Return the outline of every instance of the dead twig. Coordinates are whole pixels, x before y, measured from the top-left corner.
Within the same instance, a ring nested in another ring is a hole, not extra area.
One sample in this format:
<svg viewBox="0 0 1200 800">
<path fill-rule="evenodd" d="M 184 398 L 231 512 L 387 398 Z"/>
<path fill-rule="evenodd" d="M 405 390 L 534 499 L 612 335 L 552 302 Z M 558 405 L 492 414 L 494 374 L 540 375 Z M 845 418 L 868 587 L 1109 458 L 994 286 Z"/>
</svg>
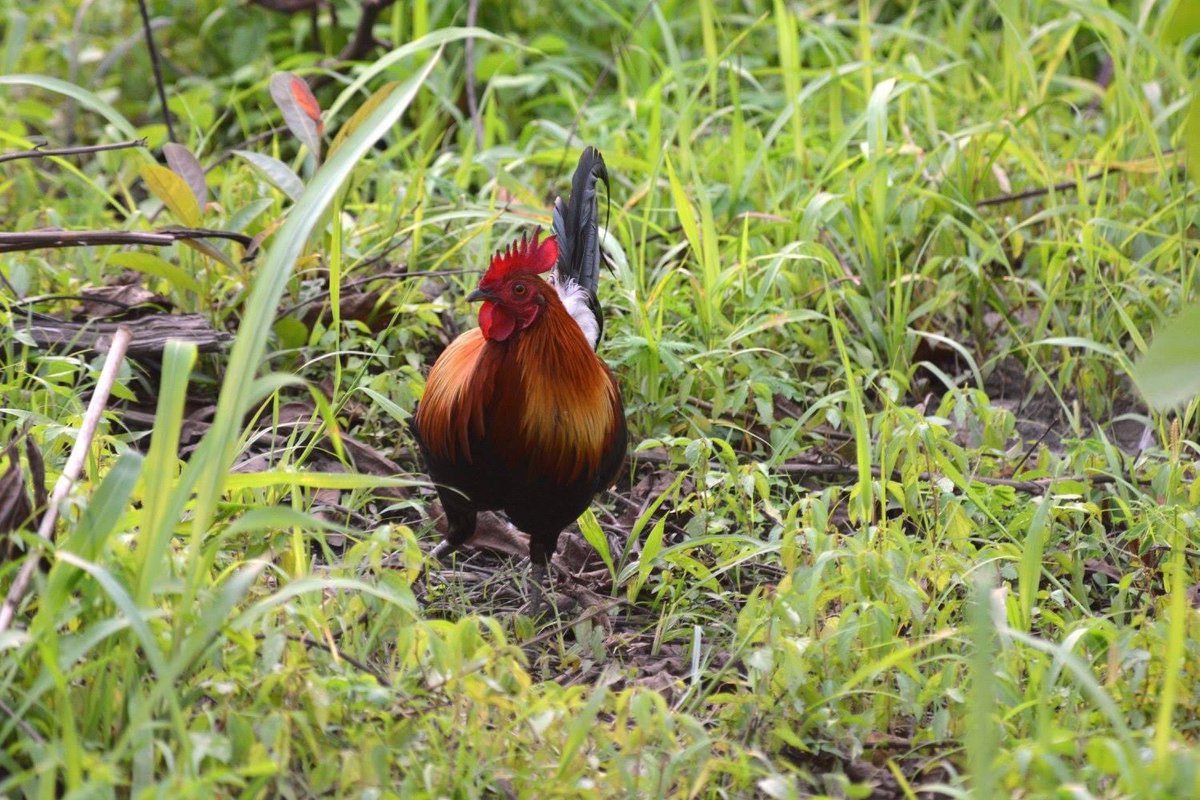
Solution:
<svg viewBox="0 0 1200 800">
<path fill-rule="evenodd" d="M 309 11 L 320 8 L 322 0 L 249 0 L 253 5 L 257 5 L 266 9 L 278 12 L 291 14 L 303 11 Z"/>
<path fill-rule="evenodd" d="M 337 61 L 342 62 L 358 60 L 369 54 L 378 43 L 373 34 L 373 28 L 381 13 L 394 4 L 395 0 L 364 0 L 361 4 L 361 14 L 352 37 L 337 55 Z"/>
<path fill-rule="evenodd" d="M 252 237 L 239 233 L 211 229 L 170 227 L 151 231 L 79 231 L 56 229 L 48 229 L 18 232 L 0 232 L 0 253 L 52 248 L 85 247 L 108 245 L 141 245 L 166 246 L 180 240 L 214 238 L 234 241 L 249 249 L 253 242 Z"/>
<path fill-rule="evenodd" d="M 243 150 L 254 144 L 268 139 L 287 130 L 285 124 L 271 127 L 250 136 L 233 146 L 225 150 L 204 169 L 206 174 L 235 155 L 235 150 Z"/>
<path fill-rule="evenodd" d="M 462 269 L 418 271 L 409 272 L 405 270 L 387 271 L 342 283 L 340 288 L 344 298 L 349 289 L 378 280 L 391 278 L 402 279 L 432 277 L 443 277 L 463 274 L 478 270 L 462 268 Z M 277 312 L 276 319 L 287 316 L 305 307 L 318 303 L 324 303 L 330 299 L 331 292 L 329 288 L 325 288 L 312 296 L 300 301 Z"/>
<path fill-rule="evenodd" d="M 541 633 L 526 641 L 521 643 L 522 647 L 531 647 L 542 643 L 550 639 L 568 629 L 602 614 L 618 606 L 629 604 L 625 598 L 615 598 L 610 601 L 601 605 L 594 606 L 575 618 L 557 623 Z"/>
<path fill-rule="evenodd" d="M 308 637 L 295 634 L 283 634 L 288 641 L 304 645 L 306 648 L 323 650 L 336 661 L 344 661 L 360 671 L 370 675 L 382 686 L 386 688 L 391 688 L 392 684 L 386 677 L 363 662 L 342 652 L 323 642 Z M 264 633 L 258 633 L 253 635 L 255 640 L 264 641 L 268 635 Z"/>
<path fill-rule="evenodd" d="M 114 336 L 94 391 L 64 469 L 55 485 L 37 533 L 40 543 L 51 543 L 61 503 L 82 473 L 85 462 L 132 335 L 128 327 L 120 327 Z M 19 572 L 14 580 L 0 609 L 0 633 L 8 629 L 14 618 L 17 608 L 24 596 L 41 559 L 41 547 L 31 547 Z"/>
<path fill-rule="evenodd" d="M 1074 190 L 1078 188 L 1080 182 L 1076 180 L 1060 182 L 1049 187 L 1035 188 L 1012 193 L 1008 193 L 982 199 L 975 202 L 975 207 L 982 208 L 1030 199 L 1043 196 L 1055 192 L 1061 192 Z M 1106 168 L 1083 177 L 1083 182 L 1090 182 L 1102 179 L 1111 172 L 1114 168 Z"/>
<path fill-rule="evenodd" d="M 974 203 L 976 208 L 980 208 L 998 205 L 1040 197 L 1055 192 L 1063 192 L 1077 190 L 1081 184 L 1100 180 L 1113 172 L 1125 171 L 1121 164 L 1105 165 L 1102 169 L 1085 176 L 1080 180 L 1072 180 L 1059 182 L 1049 187 L 1036 188 L 993 196 L 979 200 Z M 1163 156 L 1174 154 L 1175 149 L 1168 149 L 1161 152 Z"/>
<path fill-rule="evenodd" d="M 164 122 L 167 130 L 167 137 L 169 141 L 174 142 L 178 141 L 175 134 L 171 120 L 169 111 L 159 55 L 153 36 L 148 8 L 145 0 L 138 0 L 139 7 L 145 36 Z"/>
<path fill-rule="evenodd" d="M 15 710 L 2 701 L 0 701 L 0 710 L 5 714 L 12 719 L 15 724 L 22 730 L 29 739 L 39 745 L 44 745 L 46 740 L 24 719 L 18 715 Z"/>
<path fill-rule="evenodd" d="M 87 154 L 108 151 L 126 149 L 146 146 L 148 140 L 142 139 L 95 145 L 55 148 L 48 148 L 41 146 L 28 150 L 0 154 L 0 163 L 22 159 L 43 158 Z"/>
</svg>

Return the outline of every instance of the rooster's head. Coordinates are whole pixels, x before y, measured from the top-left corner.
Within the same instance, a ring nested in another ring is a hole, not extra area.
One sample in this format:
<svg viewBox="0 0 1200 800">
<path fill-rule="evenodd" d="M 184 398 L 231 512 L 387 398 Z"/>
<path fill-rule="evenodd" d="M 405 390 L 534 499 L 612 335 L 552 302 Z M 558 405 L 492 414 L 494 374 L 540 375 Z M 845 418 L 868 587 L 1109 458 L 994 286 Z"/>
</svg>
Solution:
<svg viewBox="0 0 1200 800">
<path fill-rule="evenodd" d="M 557 260 L 558 250 L 556 239 L 552 236 L 539 242 L 536 232 L 532 239 L 523 238 L 495 255 L 488 270 L 481 279 L 476 290 L 469 294 L 467 300 L 484 300 L 479 313 L 480 326 L 484 336 L 491 341 L 505 341 L 516 331 L 529 327 L 538 317 L 547 302 L 547 292 L 552 293 L 554 288 L 537 276 L 550 270 Z"/>
</svg>

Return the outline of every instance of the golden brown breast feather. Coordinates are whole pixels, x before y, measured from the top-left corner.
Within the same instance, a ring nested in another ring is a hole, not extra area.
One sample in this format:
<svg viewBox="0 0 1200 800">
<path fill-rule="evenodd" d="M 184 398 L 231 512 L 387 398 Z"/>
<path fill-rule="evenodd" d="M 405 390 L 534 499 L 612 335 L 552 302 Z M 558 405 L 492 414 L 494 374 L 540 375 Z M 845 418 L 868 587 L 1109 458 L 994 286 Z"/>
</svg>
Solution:
<svg viewBox="0 0 1200 800">
<path fill-rule="evenodd" d="M 471 458 L 469 439 L 471 426 L 483 426 L 482 412 L 487 399 L 481 395 L 488 382 L 479 369 L 482 355 L 487 342 L 478 327 L 462 334 L 452 341 L 435 363 L 428 376 L 424 393 L 418 409 L 417 423 L 426 447 L 439 458 L 452 459 L 461 456 L 469 462 Z"/>
</svg>

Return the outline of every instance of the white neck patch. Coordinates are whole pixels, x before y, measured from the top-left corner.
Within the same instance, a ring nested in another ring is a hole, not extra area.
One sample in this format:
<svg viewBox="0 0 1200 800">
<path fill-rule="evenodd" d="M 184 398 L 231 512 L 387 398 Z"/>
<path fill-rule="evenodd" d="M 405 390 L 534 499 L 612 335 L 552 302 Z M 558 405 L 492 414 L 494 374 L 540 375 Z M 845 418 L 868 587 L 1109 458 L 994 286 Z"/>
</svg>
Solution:
<svg viewBox="0 0 1200 800">
<path fill-rule="evenodd" d="M 569 314 L 576 322 L 591 347 L 595 349 L 598 341 L 600 329 L 599 323 L 589 306 L 587 292 L 573 280 L 568 278 L 562 284 L 556 274 L 553 282 L 560 299 Z"/>
</svg>

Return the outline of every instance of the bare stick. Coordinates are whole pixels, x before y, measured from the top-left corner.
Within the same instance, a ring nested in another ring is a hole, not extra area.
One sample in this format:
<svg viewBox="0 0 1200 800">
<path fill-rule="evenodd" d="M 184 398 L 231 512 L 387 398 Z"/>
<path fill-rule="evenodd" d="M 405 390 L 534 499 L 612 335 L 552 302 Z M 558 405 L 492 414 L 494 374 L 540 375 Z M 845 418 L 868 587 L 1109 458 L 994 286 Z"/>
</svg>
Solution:
<svg viewBox="0 0 1200 800">
<path fill-rule="evenodd" d="M 100 375 L 65 467 L 56 483 L 37 533 L 44 543 L 51 543 L 60 505 L 65 499 L 71 487 L 81 475 L 88 453 L 132 335 L 129 328 L 121 327 L 114 336 Z M 33 547 L 26 556 L 25 561 L 12 584 L 0 610 L 0 633 L 8 629 L 14 618 L 17 608 L 25 594 L 41 559 L 41 547 Z"/>
<path fill-rule="evenodd" d="M 364 59 L 376 46 L 389 46 L 376 38 L 373 33 L 373 27 L 383 12 L 393 5 L 397 0 L 361 0 L 360 7 L 361 11 L 359 20 L 350 39 L 334 59 L 334 64 Z M 309 81 L 310 87 L 314 90 L 329 83 L 332 79 L 327 73 L 312 77 Z M 336 10 L 336 3 L 329 3 L 329 9 L 335 28 L 337 23 Z"/>
<path fill-rule="evenodd" d="M 331 656 L 335 662 L 339 660 L 344 661 L 359 670 L 374 677 L 380 685 L 386 688 L 390 688 L 392 684 L 383 674 L 372 668 L 364 662 L 334 648 L 329 644 L 297 634 L 284 634 L 284 638 L 289 641 L 303 645 L 307 648 L 322 650 Z M 267 640 L 267 634 L 257 632 L 253 638 L 259 641 Z"/>
<path fill-rule="evenodd" d="M 1126 171 L 1120 164 L 1107 165 L 1098 171 L 1086 175 L 1080 180 L 1065 181 L 1057 183 L 1049 187 L 1040 187 L 1012 193 L 1003 194 L 978 200 L 973 204 L 978 208 L 1000 205 L 1040 197 L 1055 192 L 1075 191 L 1079 188 L 1080 183 L 1094 182 L 1102 179 L 1112 172 Z M 1175 154 L 1175 149 L 1168 149 L 1161 152 L 1163 156 Z"/>
<path fill-rule="evenodd" d="M 337 55 L 337 62 L 343 62 L 361 59 L 370 53 L 377 43 L 373 33 L 374 25 L 384 10 L 394 4 L 395 0 L 362 0 L 360 17 L 352 37 Z"/>
<path fill-rule="evenodd" d="M 144 245 L 167 246 L 179 240 L 212 238 L 233 240 L 248 248 L 254 243 L 252 237 L 238 233 L 211 229 L 175 228 L 171 227 L 150 231 L 76 231 L 52 229 L 17 232 L 0 232 L 0 253 L 48 248 L 83 247 L 105 245 Z"/>
<path fill-rule="evenodd" d="M 974 203 L 977 208 L 987 207 L 1039 197 L 1055 192 L 1063 192 L 1078 189 L 1079 181 L 1064 181 L 1049 187 L 1034 188 L 1018 192 L 999 195 L 979 200 Z M 1083 177 L 1083 182 L 1090 182 L 1102 179 L 1110 172 L 1110 167 Z"/>
<path fill-rule="evenodd" d="M 96 145 L 56 148 L 37 147 L 30 150 L 12 152 L 0 155 L 0 163 L 21 159 L 42 158 L 61 156 L 86 154 L 146 146 L 147 140 L 143 139 Z"/>
<path fill-rule="evenodd" d="M 284 13 L 295 13 L 301 11 L 317 10 L 320 6 L 320 0 L 250 0 L 252 4 L 274 11 Z"/>
<path fill-rule="evenodd" d="M 12 708 L 2 701 L 0 701 L 0 710 L 13 720 L 14 723 L 33 741 L 39 745 L 43 745 L 45 742 L 44 738 L 24 719 L 17 714 Z"/>
<path fill-rule="evenodd" d="M 178 142 L 173 129 L 169 111 L 159 56 L 153 36 L 149 14 L 145 0 L 139 0 L 139 7 L 158 94 L 169 141 Z"/>
<path fill-rule="evenodd" d="M 467 103 L 470 115 L 475 131 L 477 147 L 482 149 L 484 145 L 484 128 L 480 117 L 476 93 L 477 89 L 475 81 L 475 37 L 467 37 L 465 44 L 465 60 Z M 469 0 L 467 14 L 467 25 L 470 29 L 476 26 L 479 0 Z"/>
<path fill-rule="evenodd" d="M 522 643 L 522 647 L 528 647 L 543 643 L 569 628 L 600 615 L 618 606 L 629 604 L 624 598 L 615 598 L 603 604 L 594 606 L 573 619 L 555 624 L 543 632 Z"/>
</svg>

